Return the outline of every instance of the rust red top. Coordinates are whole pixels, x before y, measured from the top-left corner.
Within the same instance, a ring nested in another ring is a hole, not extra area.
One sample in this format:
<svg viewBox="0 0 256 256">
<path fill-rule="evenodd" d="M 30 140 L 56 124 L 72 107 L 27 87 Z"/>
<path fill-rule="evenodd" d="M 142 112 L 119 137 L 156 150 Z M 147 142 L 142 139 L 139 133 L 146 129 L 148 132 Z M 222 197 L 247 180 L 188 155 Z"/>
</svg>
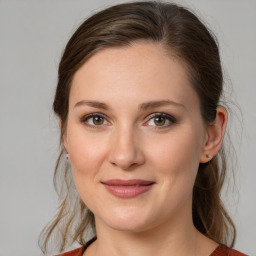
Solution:
<svg viewBox="0 0 256 256">
<path fill-rule="evenodd" d="M 247 255 L 237 251 L 236 250 L 227 248 L 226 246 L 220 245 L 215 249 L 213 253 L 210 254 L 210 256 L 247 256 Z M 77 248 L 79 249 L 77 249 L 61 254 L 55 256 L 82 256 L 85 250 L 89 245 L 86 245 L 88 246 Z"/>
<path fill-rule="evenodd" d="M 210 256 L 249 256 L 247 255 L 242 253 L 236 250 L 227 248 L 227 247 L 223 245 L 219 245 Z"/>
<path fill-rule="evenodd" d="M 84 247 L 80 247 L 80 248 L 61 254 L 55 256 L 82 256 L 83 252 L 85 251 Z"/>
</svg>

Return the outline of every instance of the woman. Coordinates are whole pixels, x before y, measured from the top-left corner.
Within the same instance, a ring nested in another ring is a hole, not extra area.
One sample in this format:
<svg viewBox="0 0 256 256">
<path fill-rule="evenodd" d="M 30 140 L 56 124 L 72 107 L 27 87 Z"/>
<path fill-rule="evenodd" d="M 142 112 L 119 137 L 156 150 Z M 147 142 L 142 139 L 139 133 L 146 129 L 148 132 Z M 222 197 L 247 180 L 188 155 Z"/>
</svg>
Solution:
<svg viewBox="0 0 256 256">
<path fill-rule="evenodd" d="M 83 247 L 61 255 L 65 256 L 132 255 L 195 255 L 199 256 L 216 255 L 245 255 L 232 249 L 236 234 L 235 227 L 220 199 L 220 193 L 225 177 L 226 168 L 224 151 L 222 144 L 228 118 L 226 109 L 219 104 L 223 83 L 222 71 L 217 43 L 209 31 L 193 13 L 186 9 L 177 5 L 157 2 L 139 2 L 118 5 L 99 12 L 88 19 L 80 26 L 68 42 L 59 66 L 59 79 L 54 102 L 54 110 L 60 120 L 62 150 L 55 170 L 55 183 L 61 202 L 58 215 L 42 234 L 42 247 L 44 252 L 51 238 L 58 236 L 57 242 L 61 251 L 77 240 Z M 86 243 L 90 229 L 93 233 L 93 239 Z"/>
</svg>

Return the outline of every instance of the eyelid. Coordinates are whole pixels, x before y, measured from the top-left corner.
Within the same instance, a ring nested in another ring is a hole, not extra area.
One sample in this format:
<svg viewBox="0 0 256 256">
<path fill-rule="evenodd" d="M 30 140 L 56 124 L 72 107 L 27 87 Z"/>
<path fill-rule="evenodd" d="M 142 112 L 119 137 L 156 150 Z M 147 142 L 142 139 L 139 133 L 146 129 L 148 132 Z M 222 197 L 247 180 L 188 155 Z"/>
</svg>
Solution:
<svg viewBox="0 0 256 256">
<path fill-rule="evenodd" d="M 147 120 L 146 123 L 148 123 L 152 118 L 161 117 L 166 118 L 171 124 L 160 126 L 154 125 L 155 129 L 161 129 L 166 128 L 170 126 L 175 123 L 177 123 L 177 119 L 174 117 L 172 115 L 161 112 L 156 112 L 147 116 Z M 91 128 L 100 128 L 106 125 L 107 124 L 97 125 L 92 125 L 87 123 L 86 121 L 90 118 L 97 116 L 104 118 L 109 124 L 108 118 L 105 114 L 98 112 L 94 112 L 96 113 L 91 113 L 86 115 L 81 118 L 81 122 L 85 124 L 87 126 Z M 149 124 L 148 126 L 150 126 Z"/>
<path fill-rule="evenodd" d="M 177 123 L 177 119 L 174 117 L 172 115 L 161 112 L 155 112 L 157 113 L 153 113 L 148 116 L 148 121 L 145 123 L 147 123 L 153 118 L 159 117 L 163 117 L 167 119 L 170 122 L 172 123 L 168 125 L 159 126 L 155 125 L 154 128 L 157 129 L 163 129 L 168 127 L 172 125 L 173 124 Z"/>
<path fill-rule="evenodd" d="M 101 128 L 103 126 L 105 125 L 93 125 L 89 124 L 86 122 L 87 120 L 96 116 L 104 118 L 107 122 L 109 122 L 107 116 L 105 114 L 97 112 L 89 114 L 88 114 L 84 116 L 80 119 L 82 123 L 83 123 L 87 126 L 93 128 Z"/>
<path fill-rule="evenodd" d="M 157 112 L 150 114 L 148 117 L 149 119 L 155 117 L 159 117 L 159 116 L 168 118 L 174 122 L 175 120 L 176 122 L 176 118 L 169 114 L 162 112 Z"/>
</svg>

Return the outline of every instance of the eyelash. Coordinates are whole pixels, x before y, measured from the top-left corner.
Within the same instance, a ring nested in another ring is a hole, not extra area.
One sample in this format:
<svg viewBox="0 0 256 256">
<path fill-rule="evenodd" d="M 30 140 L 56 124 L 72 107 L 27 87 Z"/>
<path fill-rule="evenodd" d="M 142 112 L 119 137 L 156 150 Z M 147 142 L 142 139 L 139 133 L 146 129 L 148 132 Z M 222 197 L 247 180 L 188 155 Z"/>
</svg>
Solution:
<svg viewBox="0 0 256 256">
<path fill-rule="evenodd" d="M 168 123 L 169 121 L 169 124 L 167 125 L 159 126 L 155 125 L 154 128 L 157 129 L 163 129 L 168 127 L 172 125 L 173 124 L 177 123 L 177 122 L 176 118 L 168 114 L 164 113 L 154 113 L 150 115 L 148 120 L 147 123 L 152 119 L 157 118 L 164 118 L 166 121 L 165 120 L 165 124 L 167 120 Z"/>
<path fill-rule="evenodd" d="M 96 117 L 100 117 L 106 120 L 107 120 L 106 116 L 104 114 L 98 113 L 94 113 L 87 115 L 83 117 L 82 116 L 81 122 L 85 124 L 87 126 L 91 128 L 99 128 L 103 125 L 92 125 L 87 123 L 90 118 Z"/>
<path fill-rule="evenodd" d="M 172 125 L 173 124 L 177 123 L 177 122 L 176 118 L 168 114 L 164 113 L 152 113 L 148 118 L 147 124 L 151 119 L 156 118 L 166 118 L 164 119 L 171 123 L 167 125 L 159 126 L 155 125 L 154 128 L 155 129 L 163 129 L 168 127 Z M 107 118 L 104 114 L 100 113 L 93 113 L 88 115 L 87 115 L 81 118 L 81 122 L 85 124 L 87 126 L 91 128 L 100 128 L 105 124 L 99 125 L 94 125 L 88 124 L 88 120 L 91 118 L 95 117 L 99 117 L 104 119 L 107 120 Z"/>
</svg>

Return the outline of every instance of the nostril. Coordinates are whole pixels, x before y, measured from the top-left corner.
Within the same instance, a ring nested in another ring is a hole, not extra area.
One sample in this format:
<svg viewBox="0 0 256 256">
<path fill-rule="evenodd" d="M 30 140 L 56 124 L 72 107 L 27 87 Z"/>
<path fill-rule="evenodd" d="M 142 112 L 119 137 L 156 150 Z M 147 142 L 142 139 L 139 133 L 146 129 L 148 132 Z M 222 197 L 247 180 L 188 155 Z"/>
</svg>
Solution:
<svg viewBox="0 0 256 256">
<path fill-rule="evenodd" d="M 126 170 L 130 170 L 135 168 L 135 167 L 144 163 L 144 157 L 142 149 L 136 141 L 135 143 L 135 134 L 133 130 L 131 129 L 127 130 L 127 126 L 124 131 L 124 129 L 115 130 L 117 131 L 114 134 L 110 143 L 111 147 L 109 153 L 109 162 L 113 165 L 118 167 L 121 169 Z"/>
</svg>

